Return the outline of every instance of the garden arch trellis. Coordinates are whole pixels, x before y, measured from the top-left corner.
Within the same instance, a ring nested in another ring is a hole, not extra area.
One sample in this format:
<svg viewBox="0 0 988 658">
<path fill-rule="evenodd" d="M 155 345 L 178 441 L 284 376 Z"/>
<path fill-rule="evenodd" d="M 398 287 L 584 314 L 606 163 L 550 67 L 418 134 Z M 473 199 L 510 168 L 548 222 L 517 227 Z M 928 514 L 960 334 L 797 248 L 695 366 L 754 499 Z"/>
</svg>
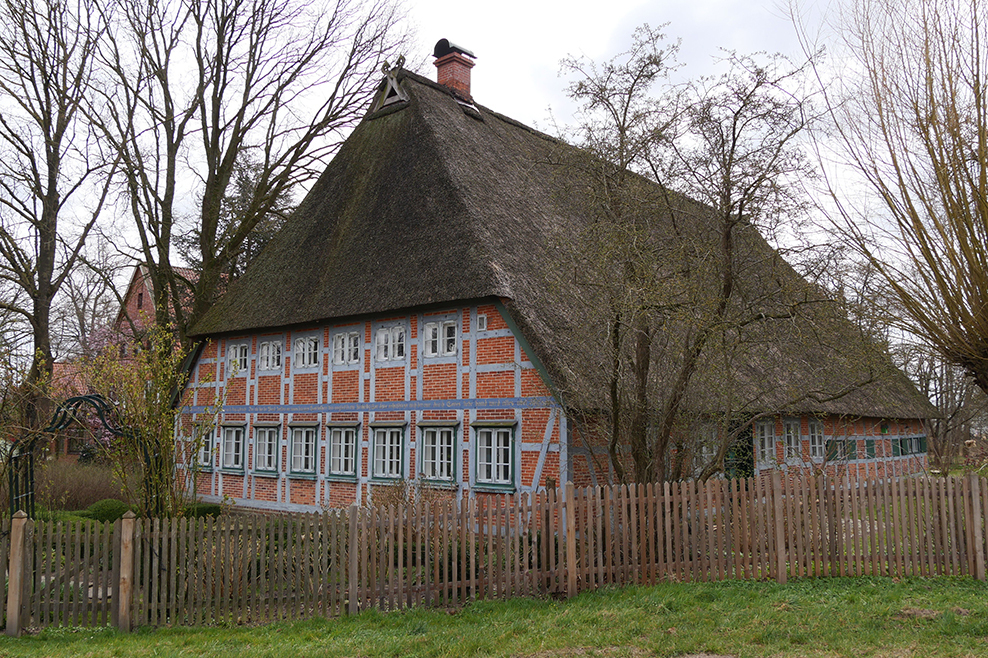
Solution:
<svg viewBox="0 0 988 658">
<path fill-rule="evenodd" d="M 33 433 L 27 440 L 16 443 L 11 449 L 8 467 L 8 475 L 10 510 L 11 515 L 21 508 L 31 517 L 35 517 L 35 460 L 40 442 L 46 435 L 66 429 L 77 419 L 79 412 L 87 408 L 95 413 L 101 425 L 115 437 L 129 439 L 140 438 L 140 433 L 132 428 L 120 428 L 111 426 L 109 419 L 112 409 L 111 403 L 98 394 L 71 397 L 59 404 L 49 425 L 43 429 Z M 148 445 L 148 441 L 137 441 L 140 447 L 140 454 L 146 473 L 160 458 L 160 451 Z M 146 477 L 144 484 L 149 501 L 157 501 L 158 497 L 152 489 L 156 486 L 152 479 Z"/>
</svg>

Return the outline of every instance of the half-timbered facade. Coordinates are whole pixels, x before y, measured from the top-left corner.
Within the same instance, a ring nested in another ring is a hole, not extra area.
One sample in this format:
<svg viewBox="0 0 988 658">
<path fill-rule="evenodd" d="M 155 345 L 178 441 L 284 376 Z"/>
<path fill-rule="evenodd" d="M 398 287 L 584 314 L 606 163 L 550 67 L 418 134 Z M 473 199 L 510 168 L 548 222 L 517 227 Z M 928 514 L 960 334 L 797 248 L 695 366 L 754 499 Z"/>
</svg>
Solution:
<svg viewBox="0 0 988 658">
<path fill-rule="evenodd" d="M 367 501 L 410 485 L 443 496 L 535 491 L 564 482 L 601 483 L 612 478 L 606 440 L 575 420 L 574 410 L 599 415 L 601 354 L 607 331 L 589 339 L 578 329 L 592 322 L 579 288 L 561 289 L 545 280 L 554 257 L 551 239 L 579 233 L 586 220 L 568 199 L 572 181 L 561 181 L 557 155 L 570 147 L 474 103 L 469 91 L 470 53 L 441 42 L 436 48 L 442 86 L 398 68 L 389 73 L 372 108 L 280 233 L 189 334 L 199 340 L 184 401 L 182 432 L 205 420 L 221 404 L 217 426 L 182 468 L 197 468 L 196 487 L 203 498 L 277 510 L 309 510 Z M 759 379 L 784 374 L 773 390 L 791 392 L 800 406 L 766 399 L 774 414 L 759 414 L 744 445 L 751 473 L 766 469 L 846 468 L 852 471 L 911 473 L 926 466 L 921 419 L 929 407 L 903 377 L 875 378 L 841 396 L 799 394 L 814 387 L 838 388 L 860 376 L 858 364 L 839 352 L 840 336 L 831 336 L 804 355 L 799 328 L 780 323 L 770 344 L 757 353 Z M 753 230 L 743 244 L 766 260 L 761 276 L 805 295 L 814 294 Z M 813 332 L 841 331 L 828 319 Z"/>
</svg>

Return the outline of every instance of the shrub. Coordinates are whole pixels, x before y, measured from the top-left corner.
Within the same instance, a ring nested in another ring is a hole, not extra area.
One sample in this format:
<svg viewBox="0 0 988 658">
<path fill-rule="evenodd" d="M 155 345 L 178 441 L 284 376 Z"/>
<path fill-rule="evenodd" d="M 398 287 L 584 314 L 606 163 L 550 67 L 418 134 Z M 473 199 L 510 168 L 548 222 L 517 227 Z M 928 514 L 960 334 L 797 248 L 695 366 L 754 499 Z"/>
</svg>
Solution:
<svg viewBox="0 0 988 658">
<path fill-rule="evenodd" d="M 86 509 L 95 502 L 110 498 L 120 498 L 123 490 L 109 466 L 75 463 L 67 461 L 52 460 L 38 466 L 35 490 L 38 505 L 53 510 L 79 510 Z"/>
<path fill-rule="evenodd" d="M 89 518 L 102 522 L 110 522 L 115 521 L 123 516 L 130 509 L 130 505 L 120 500 L 111 498 L 99 501 L 91 505 L 87 510 Z"/>
<path fill-rule="evenodd" d="M 222 509 L 220 504 L 210 503 L 196 503 L 185 507 L 183 515 L 188 518 L 204 518 L 208 516 L 213 517 L 218 517 L 221 513 Z"/>
</svg>

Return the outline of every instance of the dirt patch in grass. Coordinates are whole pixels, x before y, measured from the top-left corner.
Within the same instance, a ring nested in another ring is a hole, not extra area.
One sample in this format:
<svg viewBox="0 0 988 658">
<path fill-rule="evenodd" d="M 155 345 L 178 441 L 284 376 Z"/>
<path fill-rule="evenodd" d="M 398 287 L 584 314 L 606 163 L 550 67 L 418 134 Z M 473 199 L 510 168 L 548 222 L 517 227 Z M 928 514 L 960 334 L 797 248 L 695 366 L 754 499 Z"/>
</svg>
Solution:
<svg viewBox="0 0 988 658">
<path fill-rule="evenodd" d="M 918 608 L 907 607 L 902 609 L 896 616 L 901 619 L 935 619 L 940 616 L 941 613 L 935 610 Z"/>
</svg>

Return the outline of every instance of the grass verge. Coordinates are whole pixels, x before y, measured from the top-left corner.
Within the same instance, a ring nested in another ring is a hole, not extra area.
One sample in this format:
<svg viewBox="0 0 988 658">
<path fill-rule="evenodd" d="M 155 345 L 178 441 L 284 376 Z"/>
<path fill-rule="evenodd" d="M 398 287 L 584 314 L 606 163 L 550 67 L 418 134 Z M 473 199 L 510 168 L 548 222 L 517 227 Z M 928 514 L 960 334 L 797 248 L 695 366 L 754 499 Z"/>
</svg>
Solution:
<svg viewBox="0 0 988 658">
<path fill-rule="evenodd" d="M 652 587 L 632 587 L 587 593 L 569 601 L 517 600 L 506 602 L 478 602 L 459 610 L 419 609 L 387 614 L 371 611 L 349 618 L 278 623 L 261 627 L 231 626 L 142 630 L 125 636 L 112 630 L 54 629 L 20 639 L 0 638 L 0 656 L 193 656 L 197 658 L 272 656 L 382 657 L 505 656 L 535 658 L 674 656 L 703 653 L 736 656 L 883 656 L 988 656 L 988 585 L 965 578 L 907 579 L 848 578 L 797 581 L 783 586 L 771 582 L 667 583 Z"/>
</svg>

